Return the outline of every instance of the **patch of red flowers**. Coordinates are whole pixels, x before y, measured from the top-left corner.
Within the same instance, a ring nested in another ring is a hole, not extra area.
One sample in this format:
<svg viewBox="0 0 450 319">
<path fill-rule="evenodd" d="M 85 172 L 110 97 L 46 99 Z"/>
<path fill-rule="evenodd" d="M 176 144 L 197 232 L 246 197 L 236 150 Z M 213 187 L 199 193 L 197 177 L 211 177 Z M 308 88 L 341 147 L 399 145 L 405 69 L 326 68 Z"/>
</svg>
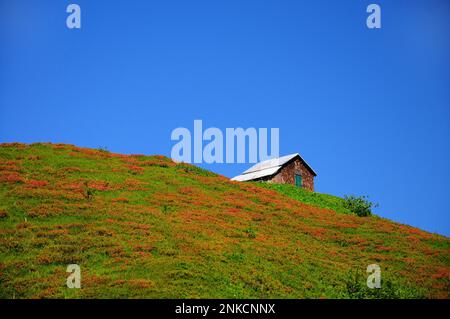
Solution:
<svg viewBox="0 0 450 319">
<path fill-rule="evenodd" d="M 16 183 L 23 183 L 24 181 L 24 180 L 18 173 L 14 172 L 3 172 L 1 173 L 0 174 L 0 182 L 4 182 L 13 184 Z"/>
<path fill-rule="evenodd" d="M 120 198 L 116 198 L 112 199 L 112 202 L 117 202 L 128 203 L 129 201 L 128 199 L 123 197 L 118 197 Z"/>
<path fill-rule="evenodd" d="M 144 170 L 143 168 L 136 165 L 127 165 L 128 170 L 133 174 L 141 174 L 145 171 Z"/>
<path fill-rule="evenodd" d="M 106 191 L 111 189 L 108 182 L 98 181 L 91 181 L 93 182 L 88 182 L 88 186 L 89 188 L 101 191 Z"/>
<path fill-rule="evenodd" d="M 33 188 L 39 188 L 44 187 L 48 185 L 48 183 L 47 181 L 39 180 L 29 180 L 26 182 L 26 186 Z"/>
</svg>

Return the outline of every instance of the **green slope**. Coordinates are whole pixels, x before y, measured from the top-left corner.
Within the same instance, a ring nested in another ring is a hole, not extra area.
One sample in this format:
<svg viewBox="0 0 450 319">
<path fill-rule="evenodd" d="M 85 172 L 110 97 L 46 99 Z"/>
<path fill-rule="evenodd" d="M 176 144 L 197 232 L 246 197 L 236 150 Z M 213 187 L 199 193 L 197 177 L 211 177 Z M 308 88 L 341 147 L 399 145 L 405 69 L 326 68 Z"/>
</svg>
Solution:
<svg viewBox="0 0 450 319">
<path fill-rule="evenodd" d="M 302 188 L 299 188 L 289 184 L 282 184 L 264 183 L 260 183 L 259 186 L 277 191 L 278 192 L 289 197 L 307 204 L 313 205 L 322 208 L 333 210 L 336 212 L 347 214 L 353 214 L 353 212 L 346 208 L 343 199 L 339 197 L 331 195 L 318 193 L 316 192 L 311 192 Z"/>
<path fill-rule="evenodd" d="M 413 297 L 448 298 L 450 242 L 448 238 L 376 217 L 359 217 L 351 214 L 342 207 L 342 200 L 332 196 L 305 192 L 272 190 L 261 184 L 231 182 L 226 178 L 186 164 L 176 164 L 162 156 L 129 156 L 66 145 L 40 144 L 25 145 L 16 143 L 0 145 L 0 298 L 44 298 L 139 297 L 162 298 L 202 297 L 211 298 L 409 298 Z M 382 272 L 382 289 L 366 288 L 366 266 L 378 263 Z M 73 263 L 81 265 L 81 289 L 66 288 L 66 266 Z"/>
</svg>

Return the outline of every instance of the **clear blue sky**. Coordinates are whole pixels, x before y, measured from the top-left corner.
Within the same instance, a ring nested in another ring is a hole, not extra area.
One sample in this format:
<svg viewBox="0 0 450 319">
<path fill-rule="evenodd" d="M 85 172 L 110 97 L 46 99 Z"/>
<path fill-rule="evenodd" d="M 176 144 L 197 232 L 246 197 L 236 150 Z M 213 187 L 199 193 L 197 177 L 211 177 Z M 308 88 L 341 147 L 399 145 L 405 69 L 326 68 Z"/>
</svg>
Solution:
<svg viewBox="0 0 450 319">
<path fill-rule="evenodd" d="M 182 126 L 192 129 L 194 119 L 202 119 L 205 127 L 280 127 L 280 153 L 285 154 L 299 152 L 318 173 L 315 190 L 323 193 L 368 195 L 381 206 L 375 211 L 381 216 L 449 236 L 450 124 L 450 2 L 445 0 L 336 1 L 236 0 L 174 1 L 0 0 L 0 142 L 57 142 L 89 147 L 105 146 L 113 152 L 169 155 L 173 144 L 169 137 L 174 128 Z M 382 30 L 369 30 L 366 26 L 366 6 L 371 3 L 380 4 L 382 9 Z M 82 10 L 82 30 L 70 30 L 65 26 L 68 3 L 78 3 Z M 250 166 L 234 164 L 202 165 L 227 176 L 233 176 Z"/>
</svg>

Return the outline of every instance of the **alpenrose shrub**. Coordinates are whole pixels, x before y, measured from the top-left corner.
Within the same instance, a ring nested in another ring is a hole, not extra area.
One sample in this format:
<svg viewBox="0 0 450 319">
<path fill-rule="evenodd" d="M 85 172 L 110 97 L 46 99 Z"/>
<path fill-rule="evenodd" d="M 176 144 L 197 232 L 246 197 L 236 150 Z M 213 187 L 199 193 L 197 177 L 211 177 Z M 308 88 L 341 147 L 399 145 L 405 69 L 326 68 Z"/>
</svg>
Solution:
<svg viewBox="0 0 450 319">
<path fill-rule="evenodd" d="M 372 215 L 372 207 L 376 207 L 379 205 L 373 203 L 369 201 L 367 196 L 363 196 L 345 195 L 344 198 L 344 207 L 348 209 L 357 215 L 361 217 L 369 216 Z"/>
</svg>

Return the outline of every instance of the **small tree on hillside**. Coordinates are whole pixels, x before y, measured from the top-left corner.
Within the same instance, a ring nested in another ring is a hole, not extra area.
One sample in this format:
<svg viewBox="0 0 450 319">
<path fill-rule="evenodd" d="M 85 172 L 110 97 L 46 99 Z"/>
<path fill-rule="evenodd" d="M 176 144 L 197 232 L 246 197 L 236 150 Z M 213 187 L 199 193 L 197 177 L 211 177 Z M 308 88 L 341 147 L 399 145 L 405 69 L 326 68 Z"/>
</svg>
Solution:
<svg viewBox="0 0 450 319">
<path fill-rule="evenodd" d="M 363 196 L 345 195 L 344 198 L 344 207 L 348 209 L 357 215 L 361 217 L 368 216 L 372 215 L 372 207 L 378 207 L 378 204 L 375 204 L 369 201 L 367 196 Z"/>
</svg>

